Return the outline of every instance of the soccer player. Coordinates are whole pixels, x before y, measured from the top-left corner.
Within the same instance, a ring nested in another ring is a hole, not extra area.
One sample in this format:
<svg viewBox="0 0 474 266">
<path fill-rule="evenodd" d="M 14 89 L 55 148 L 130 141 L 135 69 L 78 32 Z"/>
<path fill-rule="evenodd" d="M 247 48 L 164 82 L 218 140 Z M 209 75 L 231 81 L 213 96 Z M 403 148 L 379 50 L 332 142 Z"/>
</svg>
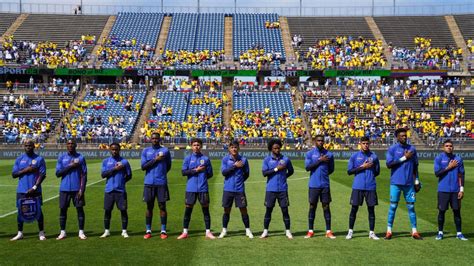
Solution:
<svg viewBox="0 0 474 266">
<path fill-rule="evenodd" d="M 309 201 L 308 226 L 309 228 L 305 238 L 310 238 L 314 236 L 314 222 L 318 201 L 321 201 L 326 225 L 326 238 L 332 239 L 336 238 L 331 229 L 331 218 L 330 205 L 331 199 L 329 175 L 333 173 L 335 167 L 333 154 L 331 152 L 324 148 L 324 136 L 318 134 L 315 138 L 315 148 L 311 149 L 306 155 L 305 162 L 305 169 L 310 172 L 309 187 Z"/>
<path fill-rule="evenodd" d="M 59 199 L 60 215 L 59 219 L 60 221 L 60 228 L 61 230 L 59 236 L 55 239 L 60 240 L 66 238 L 66 229 L 67 213 L 71 200 L 76 208 L 77 212 L 79 228 L 79 232 L 78 236 L 82 240 L 88 239 L 84 233 L 85 215 L 83 207 L 85 206 L 85 199 L 84 195 L 87 181 L 87 167 L 85 158 L 81 154 L 76 151 L 77 144 L 74 139 L 69 139 L 67 142 L 67 153 L 64 153 L 59 156 L 56 167 L 56 176 L 61 178 Z"/>
<path fill-rule="evenodd" d="M 423 239 L 417 230 L 417 222 L 414 204 L 416 201 L 416 192 L 418 192 L 421 187 L 418 175 L 418 159 L 415 147 L 407 142 L 407 130 L 404 128 L 400 128 L 395 131 L 395 133 L 398 143 L 392 145 L 388 150 L 386 154 L 386 165 L 391 171 L 390 184 L 390 205 L 388 215 L 388 220 L 387 231 L 384 239 L 388 240 L 392 239 L 392 227 L 401 193 L 403 193 L 407 206 L 410 221 L 412 229 L 412 235 L 413 239 L 419 240 Z"/>
<path fill-rule="evenodd" d="M 267 238 L 269 235 L 268 230 L 271 220 L 271 216 L 277 199 L 281 209 L 286 230 L 285 233 L 288 239 L 294 239 L 290 230 L 290 217 L 288 209 L 289 205 L 287 178 L 294 174 L 294 170 L 292 164 L 289 158 L 281 154 L 282 142 L 278 139 L 271 139 L 268 144 L 268 150 L 272 153 L 264 158 L 262 169 L 263 176 L 267 178 L 265 201 L 266 210 L 264 218 L 264 230 L 260 238 Z"/>
<path fill-rule="evenodd" d="M 443 230 L 445 218 L 445 213 L 448 209 L 450 204 L 452 209 L 457 232 L 457 238 L 461 240 L 469 240 L 462 234 L 461 227 L 461 201 L 464 195 L 464 183 L 465 173 L 463 161 L 461 157 L 453 153 L 453 144 L 451 140 L 446 140 L 443 144 L 443 153 L 441 153 L 435 158 L 434 165 L 434 171 L 437 178 L 438 176 L 438 207 L 439 211 L 438 218 L 438 227 L 439 231 L 436 240 L 443 240 Z"/>
<path fill-rule="evenodd" d="M 44 159 L 34 152 L 35 146 L 34 142 L 31 140 L 27 140 L 24 145 L 25 154 L 19 156 L 15 161 L 12 172 L 12 178 L 18 178 L 17 195 L 16 197 L 17 201 L 17 207 L 19 207 L 19 200 L 25 198 L 39 198 L 41 205 L 42 203 L 42 193 L 41 184 L 46 177 L 46 167 Z M 44 229 L 44 219 L 42 210 L 37 218 L 39 231 L 39 240 L 46 240 Z M 17 217 L 18 227 L 18 234 L 10 240 L 13 241 L 23 239 L 23 221 L 20 215 L 20 210 Z"/>
<path fill-rule="evenodd" d="M 144 182 L 144 187 L 143 200 L 147 203 L 146 218 L 146 233 L 143 239 L 147 239 L 151 238 L 151 229 L 155 199 L 157 200 L 160 211 L 161 229 L 160 238 L 165 239 L 168 237 L 166 232 L 167 216 L 166 202 L 170 199 L 167 183 L 167 174 L 171 168 L 171 156 L 169 151 L 167 148 L 160 145 L 161 139 L 159 133 L 153 133 L 151 137 L 152 146 L 144 149 L 141 156 L 141 167 L 143 171 L 146 171 Z"/>
<path fill-rule="evenodd" d="M 244 182 L 249 178 L 249 164 L 247 159 L 239 154 L 239 141 L 232 141 L 229 145 L 229 154 L 222 159 L 221 168 L 222 175 L 224 176 L 224 189 L 222 201 L 222 205 L 224 209 L 224 212 L 222 220 L 223 226 L 222 231 L 219 236 L 219 238 L 224 238 L 227 234 L 227 228 L 230 218 L 230 214 L 233 201 L 240 210 L 242 218 L 245 228 L 247 237 L 254 238 L 250 228 L 249 216 L 247 210 L 247 200 L 245 192 L 245 186 Z"/>
<path fill-rule="evenodd" d="M 376 190 L 376 178 L 380 173 L 380 166 L 378 158 L 376 154 L 370 151 L 370 144 L 369 137 L 364 136 L 360 140 L 360 150 L 352 155 L 348 163 L 347 171 L 348 175 L 354 175 L 350 203 L 352 206 L 349 218 L 349 230 L 346 239 L 352 239 L 354 226 L 358 209 L 363 205 L 364 197 L 367 205 L 369 220 L 369 239 L 378 240 L 379 239 L 374 232 L 375 222 L 375 206 L 378 205 L 378 200 Z"/>
<path fill-rule="evenodd" d="M 177 239 L 184 239 L 188 238 L 188 230 L 194 205 L 198 199 L 201 205 L 206 229 L 205 236 L 208 239 L 215 239 L 215 237 L 210 230 L 211 224 L 211 219 L 209 209 L 209 202 L 210 202 L 208 190 L 208 182 L 207 180 L 213 176 L 213 170 L 209 158 L 201 153 L 202 144 L 202 140 L 198 138 L 192 138 L 191 140 L 192 154 L 189 155 L 184 159 L 182 169 L 182 175 L 187 177 L 187 181 L 185 201 L 185 212 L 183 220 L 183 232 Z"/>
<path fill-rule="evenodd" d="M 101 237 L 104 238 L 110 236 L 110 223 L 112 211 L 115 203 L 116 204 L 121 213 L 122 225 L 122 235 L 124 238 L 128 238 L 127 227 L 128 223 L 127 202 L 127 195 L 125 185 L 132 177 L 132 173 L 130 165 L 128 161 L 120 156 L 120 144 L 116 143 L 112 143 L 110 146 L 111 157 L 107 158 L 103 160 L 101 174 L 102 178 L 106 178 L 106 182 L 104 198 L 104 226 L 105 230 Z"/>
</svg>

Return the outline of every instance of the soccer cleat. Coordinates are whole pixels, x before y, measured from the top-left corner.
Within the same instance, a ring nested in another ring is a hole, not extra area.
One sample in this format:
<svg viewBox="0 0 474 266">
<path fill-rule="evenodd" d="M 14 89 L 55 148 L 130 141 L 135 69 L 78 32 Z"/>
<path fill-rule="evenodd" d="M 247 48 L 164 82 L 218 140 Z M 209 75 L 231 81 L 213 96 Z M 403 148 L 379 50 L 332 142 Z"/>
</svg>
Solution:
<svg viewBox="0 0 474 266">
<path fill-rule="evenodd" d="M 369 233 L 369 239 L 377 240 L 381 239 L 374 233 Z"/>
<path fill-rule="evenodd" d="M 123 231 L 121 234 L 122 237 L 125 238 L 129 238 L 129 236 L 127 232 L 128 231 Z"/>
<path fill-rule="evenodd" d="M 222 231 L 219 235 L 218 238 L 220 239 L 224 238 L 227 234 L 227 232 L 226 231 Z"/>
<path fill-rule="evenodd" d="M 46 237 L 44 231 L 40 231 L 39 234 L 39 240 L 42 241 L 46 240 Z"/>
<path fill-rule="evenodd" d="M 413 232 L 415 233 L 412 233 L 412 238 L 416 240 L 423 240 L 422 236 L 417 232 Z"/>
<path fill-rule="evenodd" d="M 163 239 L 163 240 L 168 238 L 168 236 L 166 232 L 162 231 L 160 234 L 160 238 Z"/>
<path fill-rule="evenodd" d="M 208 239 L 213 240 L 217 238 L 211 233 L 213 232 L 208 232 L 205 234 L 205 238 Z"/>
<path fill-rule="evenodd" d="M 179 240 L 184 239 L 185 239 L 189 237 L 188 234 L 189 233 L 184 233 L 184 232 L 176 238 Z"/>
<path fill-rule="evenodd" d="M 467 241 L 468 239 L 462 234 L 457 234 L 456 238 L 463 241 Z"/>
<path fill-rule="evenodd" d="M 292 233 L 288 230 L 285 235 L 287 235 L 285 236 L 289 239 L 293 239 L 293 237 Z"/>
<path fill-rule="evenodd" d="M 59 235 L 56 239 L 57 240 L 62 240 L 66 238 L 67 236 L 65 231 L 61 231 Z"/>
<path fill-rule="evenodd" d="M 304 238 L 307 239 L 312 238 L 314 236 L 314 232 L 310 231 L 308 231 Z"/>
<path fill-rule="evenodd" d="M 263 239 L 268 238 L 269 235 L 268 232 L 263 232 L 261 236 L 260 235 L 260 239 Z"/>
<path fill-rule="evenodd" d="M 353 232 L 351 231 L 349 231 L 345 238 L 347 240 L 351 240 L 353 237 Z"/>
<path fill-rule="evenodd" d="M 249 239 L 253 239 L 254 237 L 254 236 L 251 231 L 247 231 L 246 234 L 246 235 Z"/>
<path fill-rule="evenodd" d="M 15 241 L 23 239 L 23 237 L 24 237 L 22 232 L 18 232 L 18 234 L 14 237 L 9 240 L 11 241 Z"/>
<path fill-rule="evenodd" d="M 391 240 L 392 238 L 392 232 L 387 231 L 385 236 L 384 239 L 387 240 Z"/>
<path fill-rule="evenodd" d="M 144 239 L 150 239 L 152 236 L 151 232 L 149 231 L 148 230 L 144 236 Z"/>
<path fill-rule="evenodd" d="M 106 237 L 110 236 L 110 231 L 109 230 L 105 230 L 105 232 L 99 237 L 102 238 L 108 238 Z"/>
<path fill-rule="evenodd" d="M 435 239 L 436 240 L 442 240 L 444 237 L 445 236 L 441 233 L 438 233 Z"/>
<path fill-rule="evenodd" d="M 333 233 L 332 231 L 328 231 L 327 233 L 326 231 L 326 238 L 332 239 L 336 239 L 336 237 Z"/>
<path fill-rule="evenodd" d="M 78 237 L 82 240 L 86 240 L 87 238 L 87 236 L 82 232 L 81 231 L 78 235 Z"/>
</svg>

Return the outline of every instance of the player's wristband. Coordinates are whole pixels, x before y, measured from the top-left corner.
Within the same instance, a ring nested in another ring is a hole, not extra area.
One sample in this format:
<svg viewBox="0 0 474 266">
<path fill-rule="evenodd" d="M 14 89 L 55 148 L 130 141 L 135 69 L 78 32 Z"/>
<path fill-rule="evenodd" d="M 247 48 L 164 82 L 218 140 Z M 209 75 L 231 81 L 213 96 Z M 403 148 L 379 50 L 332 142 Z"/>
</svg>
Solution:
<svg viewBox="0 0 474 266">
<path fill-rule="evenodd" d="M 464 187 L 462 186 L 460 186 L 460 192 L 463 192 L 464 194 Z"/>
<path fill-rule="evenodd" d="M 274 169 L 274 172 L 278 172 L 278 168 L 276 166 Z"/>
<path fill-rule="evenodd" d="M 34 190 L 38 189 L 37 188 L 37 186 L 35 185 L 31 188 Z"/>
<path fill-rule="evenodd" d="M 415 179 L 415 185 L 419 185 L 420 183 L 419 179 Z"/>
<path fill-rule="evenodd" d="M 407 160 L 408 159 L 404 156 L 400 158 L 399 161 L 399 162 L 403 162 Z"/>
</svg>

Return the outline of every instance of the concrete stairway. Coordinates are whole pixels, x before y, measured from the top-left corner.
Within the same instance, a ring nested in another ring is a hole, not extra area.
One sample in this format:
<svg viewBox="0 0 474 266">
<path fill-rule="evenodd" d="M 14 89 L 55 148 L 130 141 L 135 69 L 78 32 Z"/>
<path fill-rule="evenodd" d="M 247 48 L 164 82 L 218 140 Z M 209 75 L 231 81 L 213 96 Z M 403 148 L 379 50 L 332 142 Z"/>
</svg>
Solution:
<svg viewBox="0 0 474 266">
<path fill-rule="evenodd" d="M 138 113 L 139 120 L 136 124 L 132 135 L 131 142 L 134 143 L 139 143 L 140 141 L 140 133 L 141 135 L 140 129 L 149 118 L 152 110 L 152 97 L 156 95 L 156 91 L 152 90 L 147 90 L 146 93 L 147 93 L 142 107 L 139 114 Z"/>
<path fill-rule="evenodd" d="M 448 15 L 450 16 L 445 16 L 446 21 L 453 37 L 456 43 L 456 46 L 462 48 L 463 52 L 462 54 L 463 60 L 463 68 L 467 73 L 468 67 L 468 61 L 469 55 L 467 46 L 465 40 L 455 19 L 452 15 Z"/>
<path fill-rule="evenodd" d="M 225 93 L 227 97 L 228 101 L 228 102 L 227 106 L 224 106 L 223 111 L 223 125 L 226 127 L 230 127 L 230 123 L 232 116 L 233 96 L 233 91 L 232 86 L 226 86 L 223 90 L 223 94 Z"/>
<path fill-rule="evenodd" d="M 225 57 L 227 62 L 233 62 L 233 17 L 231 16 L 226 16 L 224 22 L 224 43 Z"/>
<path fill-rule="evenodd" d="M 159 37 L 156 44 L 155 51 L 155 55 L 159 55 L 160 53 L 160 49 L 161 47 L 163 51 L 165 51 L 165 47 L 168 37 L 169 30 L 171 25 L 172 17 L 173 16 L 165 16 L 163 20 Z"/>
<path fill-rule="evenodd" d="M 382 42 L 384 50 L 384 54 L 387 60 L 387 64 L 386 67 L 387 69 L 391 69 L 392 63 L 392 54 L 386 41 L 380 30 L 374 20 L 373 17 L 365 17 L 365 19 L 375 38 L 378 39 L 382 40 Z"/>
<path fill-rule="evenodd" d="M 25 14 L 20 14 L 16 19 L 8 28 L 0 38 L 0 41 L 3 42 L 5 38 L 6 37 L 11 35 L 18 29 L 28 16 L 30 14 L 23 13 Z"/>
<path fill-rule="evenodd" d="M 115 16 L 109 16 L 109 17 L 100 36 L 97 40 L 97 42 L 93 49 L 92 50 L 91 54 L 92 56 L 90 60 L 89 61 L 89 65 L 93 65 L 96 60 L 96 55 L 99 48 L 99 47 L 103 45 L 105 39 L 108 38 L 109 35 L 115 22 L 117 17 Z"/>
<path fill-rule="evenodd" d="M 294 62 L 296 58 L 294 50 L 292 44 L 291 40 L 292 38 L 289 27 L 287 18 L 285 17 L 281 17 L 279 18 L 280 22 L 280 28 L 282 36 L 285 51 L 286 57 L 286 63 L 290 63 Z"/>
</svg>

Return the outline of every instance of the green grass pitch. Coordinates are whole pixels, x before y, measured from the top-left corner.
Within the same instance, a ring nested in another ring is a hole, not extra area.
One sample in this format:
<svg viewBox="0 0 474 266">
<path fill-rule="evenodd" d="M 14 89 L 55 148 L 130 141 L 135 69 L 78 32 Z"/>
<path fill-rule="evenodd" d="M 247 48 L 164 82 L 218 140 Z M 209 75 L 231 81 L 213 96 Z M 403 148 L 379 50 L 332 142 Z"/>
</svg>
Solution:
<svg viewBox="0 0 474 266">
<path fill-rule="evenodd" d="M 295 173 L 288 181 L 289 185 L 291 226 L 295 239 L 286 240 L 281 213 L 278 207 L 274 210 L 268 239 L 257 239 L 263 228 L 265 181 L 261 174 L 261 160 L 250 160 L 251 174 L 246 184 L 251 225 L 256 239 L 247 239 L 238 209 L 233 209 L 229 226 L 229 235 L 225 239 L 205 240 L 202 213 L 198 204 L 194 210 L 190 226 L 191 238 L 179 241 L 175 239 L 181 231 L 184 208 L 185 178 L 180 175 L 182 160 L 174 160 L 168 176 L 171 199 L 168 204 L 168 240 L 161 240 L 158 235 L 160 225 L 159 212 L 156 205 L 153 222 L 154 238 L 143 240 L 145 225 L 145 205 L 142 201 L 143 185 L 143 173 L 140 169 L 139 160 L 131 160 L 133 178 L 127 185 L 129 204 L 129 239 L 123 239 L 120 235 L 120 213 L 115 209 L 112 214 L 111 235 L 108 239 L 98 239 L 103 231 L 103 198 L 104 182 L 100 177 L 101 160 L 88 160 L 89 177 L 86 195 L 86 232 L 88 239 L 84 241 L 78 240 L 75 208 L 69 208 L 67 228 L 68 238 L 62 241 L 54 240 L 59 232 L 58 181 L 54 174 L 56 160 L 47 160 L 48 174 L 43 186 L 45 225 L 48 239 L 42 243 L 37 239 L 37 224 L 25 224 L 25 240 L 14 242 L 8 241 L 16 232 L 15 195 L 17 181 L 11 178 L 12 160 L 0 160 L 0 264 L 128 264 L 149 263 L 172 264 L 327 264 L 396 264 L 400 263 L 421 264 L 467 264 L 474 259 L 474 216 L 470 215 L 474 211 L 473 182 L 471 177 L 474 172 L 474 161 L 465 162 L 466 170 L 466 192 L 462 212 L 464 233 L 471 241 L 460 241 L 454 238 L 455 230 L 451 211 L 447 212 L 445 228 L 445 240 L 434 241 L 437 228 L 436 191 L 437 181 L 433 173 L 433 161 L 420 161 L 420 169 L 423 188 L 417 195 L 416 209 L 418 220 L 418 227 L 425 241 L 416 241 L 410 238 L 410 229 L 407 211 L 404 202 L 399 205 L 394 225 L 394 239 L 390 241 L 381 240 L 375 241 L 368 239 L 367 211 L 365 206 L 360 208 L 355 227 L 355 238 L 349 241 L 344 239 L 348 228 L 349 202 L 352 180 L 346 173 L 347 161 L 336 161 L 336 171 L 331 177 L 331 189 L 333 200 L 331 205 L 333 230 L 338 238 L 331 240 L 324 238 L 324 223 L 321 206 L 318 206 L 315 225 L 316 237 L 312 239 L 303 239 L 307 229 L 307 189 L 308 176 L 302 160 L 294 160 Z M 212 231 L 217 234 L 221 230 L 223 177 L 220 173 L 220 161 L 214 159 L 213 164 L 215 176 L 209 180 L 211 203 Z M 378 179 L 379 204 L 376 208 L 376 233 L 382 238 L 385 232 L 389 198 L 389 173 L 382 160 L 382 172 Z"/>
</svg>

